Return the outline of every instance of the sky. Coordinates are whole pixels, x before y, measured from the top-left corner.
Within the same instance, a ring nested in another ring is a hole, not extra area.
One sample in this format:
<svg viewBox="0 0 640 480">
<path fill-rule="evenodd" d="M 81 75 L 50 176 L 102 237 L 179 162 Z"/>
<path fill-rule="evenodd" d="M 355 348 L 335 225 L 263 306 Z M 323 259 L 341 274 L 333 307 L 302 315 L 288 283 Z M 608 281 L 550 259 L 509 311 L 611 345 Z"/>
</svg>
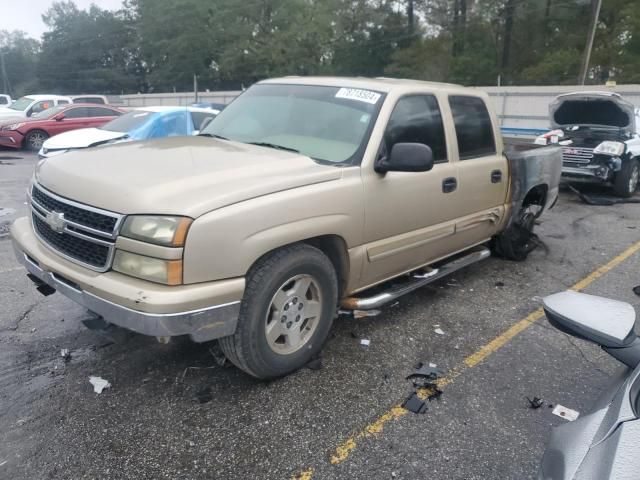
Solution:
<svg viewBox="0 0 640 480">
<path fill-rule="evenodd" d="M 46 27 L 42 20 L 41 15 L 46 12 L 55 0 L 0 0 L 0 30 L 23 30 L 31 37 L 39 39 L 43 32 L 46 31 Z M 87 9 L 92 3 L 104 9 L 116 10 L 122 6 L 122 0 L 74 0 L 77 6 L 81 9 Z"/>
</svg>

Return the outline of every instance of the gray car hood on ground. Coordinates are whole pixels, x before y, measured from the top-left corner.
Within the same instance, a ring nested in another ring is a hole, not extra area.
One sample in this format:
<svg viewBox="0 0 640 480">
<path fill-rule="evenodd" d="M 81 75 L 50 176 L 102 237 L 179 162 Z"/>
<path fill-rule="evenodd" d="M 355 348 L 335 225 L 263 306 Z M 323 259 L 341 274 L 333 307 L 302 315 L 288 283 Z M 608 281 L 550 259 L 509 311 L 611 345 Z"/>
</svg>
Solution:
<svg viewBox="0 0 640 480">
<path fill-rule="evenodd" d="M 60 196 L 96 207 L 124 214 L 169 214 L 195 217 L 224 206 L 276 192 L 341 178 L 341 169 L 316 163 L 308 157 L 290 152 L 204 137 L 176 137 L 158 140 L 126 143 L 66 153 L 43 161 L 36 167 L 36 179 L 41 185 Z"/>
<path fill-rule="evenodd" d="M 611 92 L 590 92 L 586 91 L 566 94 L 558 96 L 549 106 L 551 126 L 555 129 L 578 125 L 597 125 L 611 127 L 617 127 L 624 131 L 631 133 L 636 133 L 636 118 L 634 105 L 622 99 L 621 95 Z"/>
</svg>

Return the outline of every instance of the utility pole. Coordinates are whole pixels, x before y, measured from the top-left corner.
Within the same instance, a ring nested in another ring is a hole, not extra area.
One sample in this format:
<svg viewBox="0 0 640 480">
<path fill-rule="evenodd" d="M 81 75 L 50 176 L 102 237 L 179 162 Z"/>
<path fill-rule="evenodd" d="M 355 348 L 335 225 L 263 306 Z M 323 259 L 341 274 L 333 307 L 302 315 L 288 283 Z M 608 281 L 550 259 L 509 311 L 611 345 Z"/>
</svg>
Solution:
<svg viewBox="0 0 640 480">
<path fill-rule="evenodd" d="M 414 0 L 408 0 L 406 10 L 407 14 L 408 26 L 408 32 L 409 36 L 413 36 L 414 32 Z"/>
<path fill-rule="evenodd" d="M 3 82 L 3 92 L 6 94 L 10 95 L 10 86 L 8 78 L 6 71 L 4 59 L 4 53 L 0 51 L 0 73 L 2 74 Z"/>
<path fill-rule="evenodd" d="M 194 93 L 194 97 L 195 97 L 194 103 L 198 103 L 198 87 L 197 76 L 195 73 L 193 76 Z"/>
<path fill-rule="evenodd" d="M 602 0 L 592 0 L 591 3 L 592 16 L 590 22 L 588 36 L 583 56 L 580 73 L 578 81 L 579 85 L 584 85 L 585 83 L 588 70 L 595 36 L 602 2 Z"/>
</svg>

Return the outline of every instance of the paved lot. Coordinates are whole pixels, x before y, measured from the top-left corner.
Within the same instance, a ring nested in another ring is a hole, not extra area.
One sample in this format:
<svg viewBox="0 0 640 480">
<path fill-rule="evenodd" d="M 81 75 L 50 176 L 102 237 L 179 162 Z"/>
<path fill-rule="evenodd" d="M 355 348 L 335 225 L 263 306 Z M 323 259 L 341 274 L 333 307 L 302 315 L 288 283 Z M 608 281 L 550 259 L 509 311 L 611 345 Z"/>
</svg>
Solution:
<svg viewBox="0 0 640 480">
<path fill-rule="evenodd" d="M 124 334 L 111 340 L 86 330 L 79 322 L 85 312 L 60 295 L 42 297 L 35 291 L 13 258 L 9 240 L 0 238 L 0 375 L 0 478 L 25 479 L 91 478 L 218 479 L 255 478 L 371 479 L 375 478 L 532 479 L 552 425 L 563 422 L 546 407 L 529 410 L 525 396 L 535 396 L 585 412 L 618 366 L 597 348 L 554 331 L 537 312 L 539 297 L 577 285 L 586 291 L 638 303 L 630 287 L 640 283 L 640 255 L 628 249 L 640 240 L 640 209 L 637 204 L 590 208 L 564 193 L 556 209 L 544 218 L 538 232 L 548 248 L 536 250 L 525 264 L 491 259 L 404 298 L 378 316 L 358 320 L 339 318 L 324 352 L 322 370 L 306 370 L 269 384 L 254 380 L 232 368 L 217 366 L 210 352 L 213 345 L 198 345 L 179 340 L 164 346 L 146 337 Z M 394 409 L 411 391 L 404 378 L 418 361 L 432 361 L 448 373 L 442 399 L 430 403 L 427 414 L 417 415 Z M 24 210 L 24 191 L 35 162 L 35 158 L 0 150 L 0 208 L 17 210 L 0 217 L 0 224 Z M 88 381 L 89 374 L 107 378 L 114 386 L 97 396 Z M 71 349 L 72 359 L 66 364 L 60 355 L 61 348 Z M 370 347 L 360 346 L 358 338 L 369 338 Z M 434 333 L 437 324 L 446 334 Z"/>
</svg>

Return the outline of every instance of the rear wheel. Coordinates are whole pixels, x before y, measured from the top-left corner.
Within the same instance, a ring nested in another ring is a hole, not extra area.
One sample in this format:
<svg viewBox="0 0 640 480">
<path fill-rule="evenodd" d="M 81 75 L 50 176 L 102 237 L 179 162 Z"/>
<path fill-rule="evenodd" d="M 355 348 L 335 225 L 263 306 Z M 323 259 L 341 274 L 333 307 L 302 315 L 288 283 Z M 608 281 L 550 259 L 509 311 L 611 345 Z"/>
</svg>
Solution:
<svg viewBox="0 0 640 480">
<path fill-rule="evenodd" d="M 41 130 L 33 130 L 28 133 L 25 137 L 24 142 L 25 148 L 31 151 L 39 151 L 42 147 L 43 143 L 49 138 L 49 135 L 45 132 Z"/>
<path fill-rule="evenodd" d="M 521 208 L 517 218 L 509 227 L 494 238 L 491 243 L 493 253 L 497 256 L 508 260 L 517 261 L 523 261 L 527 258 L 529 253 L 537 247 L 539 243 L 536 236 L 533 232 L 536 218 L 540 215 L 542 207 L 538 205 L 532 204 Z"/>
<path fill-rule="evenodd" d="M 241 306 L 237 329 L 234 335 L 219 340 L 220 347 L 228 359 L 238 367 L 253 376 L 265 379 L 283 376 L 304 366 L 320 351 L 327 337 L 333 320 L 338 298 L 337 276 L 330 260 L 318 249 L 309 245 L 299 244 L 280 249 L 258 261 L 248 274 L 246 287 Z"/>
<path fill-rule="evenodd" d="M 625 198 L 631 197 L 637 189 L 640 177 L 640 165 L 637 159 L 632 159 L 623 162 L 621 169 L 616 175 L 614 179 L 614 193 L 618 196 Z"/>
</svg>

